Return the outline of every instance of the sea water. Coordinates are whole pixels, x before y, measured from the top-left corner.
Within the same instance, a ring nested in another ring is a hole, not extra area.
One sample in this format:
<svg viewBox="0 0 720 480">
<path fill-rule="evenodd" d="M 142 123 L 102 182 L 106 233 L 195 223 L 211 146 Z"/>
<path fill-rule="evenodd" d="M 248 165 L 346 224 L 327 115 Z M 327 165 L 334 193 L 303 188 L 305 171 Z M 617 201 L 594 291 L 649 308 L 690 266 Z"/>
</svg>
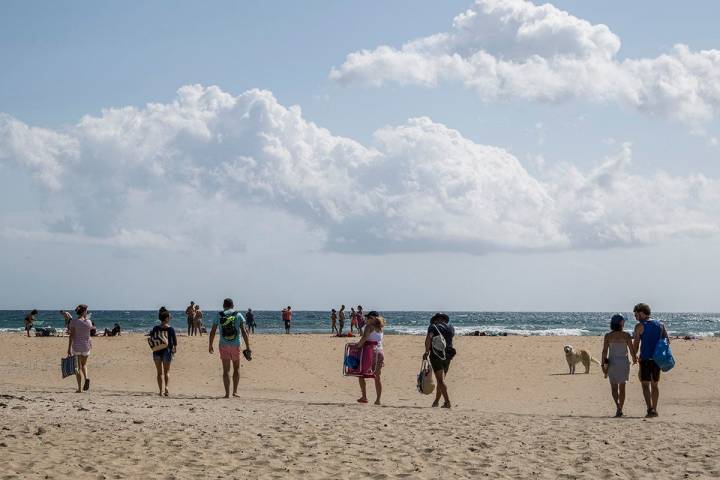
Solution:
<svg viewBox="0 0 720 480">
<path fill-rule="evenodd" d="M 458 334 L 468 334 L 478 331 L 491 335 L 594 336 L 603 334 L 609 330 L 610 317 L 616 312 L 466 312 L 447 312 Z M 720 336 L 720 313 L 654 313 L 652 317 L 665 323 L 670 335 Z M 111 329 L 116 322 L 126 331 L 147 332 L 157 323 L 157 311 L 133 310 L 98 310 L 91 312 L 91 318 L 100 332 L 107 328 Z M 416 311 L 382 311 L 386 321 L 386 334 L 426 334 L 430 318 L 434 312 Z M 295 333 L 331 333 L 330 311 L 294 311 L 291 330 Z M 255 332 L 274 334 L 285 333 L 280 311 L 254 311 L 257 327 Z M 2 310 L 0 314 L 0 331 L 22 331 L 27 311 Z M 36 324 L 61 328 L 65 325 L 62 316 L 56 311 L 39 311 Z M 187 322 L 183 311 L 173 311 L 172 325 L 181 333 L 186 330 Z M 208 328 L 211 321 L 218 316 L 218 311 L 204 311 L 204 323 Z M 635 322 L 631 312 L 619 312 L 627 317 L 626 330 L 631 330 Z M 346 311 L 345 332 L 350 328 L 349 311 Z"/>
</svg>

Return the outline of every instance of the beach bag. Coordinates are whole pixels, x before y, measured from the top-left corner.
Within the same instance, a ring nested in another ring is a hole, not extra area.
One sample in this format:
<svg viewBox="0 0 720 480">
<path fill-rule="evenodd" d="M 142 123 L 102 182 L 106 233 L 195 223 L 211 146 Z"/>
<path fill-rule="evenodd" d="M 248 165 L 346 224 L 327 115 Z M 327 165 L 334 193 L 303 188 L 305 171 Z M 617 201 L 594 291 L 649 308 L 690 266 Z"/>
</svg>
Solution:
<svg viewBox="0 0 720 480">
<path fill-rule="evenodd" d="M 432 338 L 432 349 L 436 356 L 444 361 L 446 358 L 446 352 L 447 344 L 445 339 L 436 325 L 433 326 L 438 334 Z"/>
<path fill-rule="evenodd" d="M 69 356 L 61 359 L 61 370 L 62 378 L 77 374 L 79 370 L 79 361 L 77 356 Z"/>
<path fill-rule="evenodd" d="M 149 346 L 153 352 L 156 352 L 168 348 L 167 332 L 159 329 L 152 333 L 147 339 Z"/>
<path fill-rule="evenodd" d="M 433 393 L 435 387 L 432 369 L 427 359 L 423 359 L 421 366 L 421 369 L 417 377 L 417 391 L 426 395 Z"/>
<path fill-rule="evenodd" d="M 665 338 L 661 338 L 657 345 L 653 354 L 653 360 L 663 372 L 667 372 L 672 369 L 675 365 L 675 360 L 672 354 L 668 340 Z"/>
<path fill-rule="evenodd" d="M 223 312 L 219 312 L 220 320 L 219 324 L 220 328 L 220 332 L 223 339 L 227 341 L 234 341 L 237 337 L 239 332 L 235 325 L 235 321 L 237 317 L 237 312 L 233 312 L 232 314 L 226 316 Z"/>
</svg>

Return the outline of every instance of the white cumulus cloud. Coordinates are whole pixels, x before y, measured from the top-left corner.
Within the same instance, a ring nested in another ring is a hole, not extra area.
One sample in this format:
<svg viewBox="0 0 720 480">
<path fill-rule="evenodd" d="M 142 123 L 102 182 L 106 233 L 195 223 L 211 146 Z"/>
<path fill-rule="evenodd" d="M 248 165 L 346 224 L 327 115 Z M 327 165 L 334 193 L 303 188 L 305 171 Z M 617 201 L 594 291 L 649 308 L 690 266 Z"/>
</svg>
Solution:
<svg viewBox="0 0 720 480">
<path fill-rule="evenodd" d="M 720 50 L 693 51 L 679 43 L 670 52 L 655 58 L 619 59 L 621 39 L 605 25 L 595 25 L 548 4 L 538 5 L 526 0 L 476 0 L 471 8 L 455 17 L 450 31 L 410 41 L 399 48 L 383 45 L 374 49 L 350 53 L 340 67 L 331 69 L 330 78 L 342 84 L 380 86 L 387 82 L 433 87 L 443 82 L 457 82 L 473 90 L 485 101 L 520 99 L 549 102 L 578 99 L 600 102 L 616 102 L 644 113 L 666 117 L 688 124 L 698 131 L 715 116 L 720 105 Z"/>
<path fill-rule="evenodd" d="M 704 176 L 675 177 L 661 172 L 643 176 L 632 174 L 630 145 L 586 173 L 568 165 L 547 169 L 533 177 L 517 158 L 504 149 L 473 142 L 454 129 L 425 117 L 409 119 L 405 124 L 379 128 L 368 145 L 337 135 L 305 119 L 300 108 L 282 106 L 269 91 L 251 90 L 235 96 L 216 87 L 188 86 L 180 89 L 174 102 L 104 110 L 99 117 L 87 116 L 61 132 L 32 128 L 6 115 L 0 116 L 0 161 L 26 170 L 48 192 L 50 217 L 43 232 L 28 234 L 30 238 L 66 240 L 125 248 L 161 248 L 186 249 L 199 245 L 218 250 L 244 251 L 247 242 L 268 232 L 260 215 L 249 224 L 236 223 L 239 210 L 251 208 L 280 212 L 300 220 L 329 250 L 346 252 L 459 251 L 475 253 L 502 250 L 548 250 L 607 247 L 658 242 L 675 236 L 716 234 L 720 225 L 720 183 Z M 560 45 L 553 49 L 608 50 L 613 39 L 599 34 L 576 46 Z M 5 235 L 20 236 L 11 224 Z"/>
</svg>

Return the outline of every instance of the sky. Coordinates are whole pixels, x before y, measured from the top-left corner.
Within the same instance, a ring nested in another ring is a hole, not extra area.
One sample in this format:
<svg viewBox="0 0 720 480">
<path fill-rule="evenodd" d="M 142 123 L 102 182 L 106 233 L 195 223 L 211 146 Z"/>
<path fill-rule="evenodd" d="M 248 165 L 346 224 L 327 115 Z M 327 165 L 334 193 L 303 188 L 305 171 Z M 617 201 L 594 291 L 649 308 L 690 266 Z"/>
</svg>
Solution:
<svg viewBox="0 0 720 480">
<path fill-rule="evenodd" d="M 95 309 L 182 308 L 191 298 L 209 309 L 230 295 L 237 305 L 259 309 L 329 309 L 345 302 L 382 310 L 628 311 L 641 300 L 659 311 L 720 311 L 716 277 L 720 264 L 720 37 L 714 21 L 720 14 L 718 2 L 694 1 L 691 8 L 672 2 L 533 2 L 522 0 L 343 2 L 317 0 L 310 2 L 69 2 L 6 1 L 0 10 L 0 309 L 67 308 L 83 302 Z"/>
</svg>

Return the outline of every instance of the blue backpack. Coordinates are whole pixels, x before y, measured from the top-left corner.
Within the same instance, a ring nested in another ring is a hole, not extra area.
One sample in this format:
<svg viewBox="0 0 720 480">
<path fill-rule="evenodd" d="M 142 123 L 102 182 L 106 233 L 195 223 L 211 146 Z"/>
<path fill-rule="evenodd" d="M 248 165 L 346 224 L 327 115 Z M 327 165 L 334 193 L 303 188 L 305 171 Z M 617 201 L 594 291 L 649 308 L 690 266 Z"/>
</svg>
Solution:
<svg viewBox="0 0 720 480">
<path fill-rule="evenodd" d="M 672 354 L 668 340 L 665 338 L 661 338 L 655 348 L 653 355 L 653 360 L 660 368 L 664 372 L 671 370 L 675 365 L 675 360 Z"/>
</svg>

